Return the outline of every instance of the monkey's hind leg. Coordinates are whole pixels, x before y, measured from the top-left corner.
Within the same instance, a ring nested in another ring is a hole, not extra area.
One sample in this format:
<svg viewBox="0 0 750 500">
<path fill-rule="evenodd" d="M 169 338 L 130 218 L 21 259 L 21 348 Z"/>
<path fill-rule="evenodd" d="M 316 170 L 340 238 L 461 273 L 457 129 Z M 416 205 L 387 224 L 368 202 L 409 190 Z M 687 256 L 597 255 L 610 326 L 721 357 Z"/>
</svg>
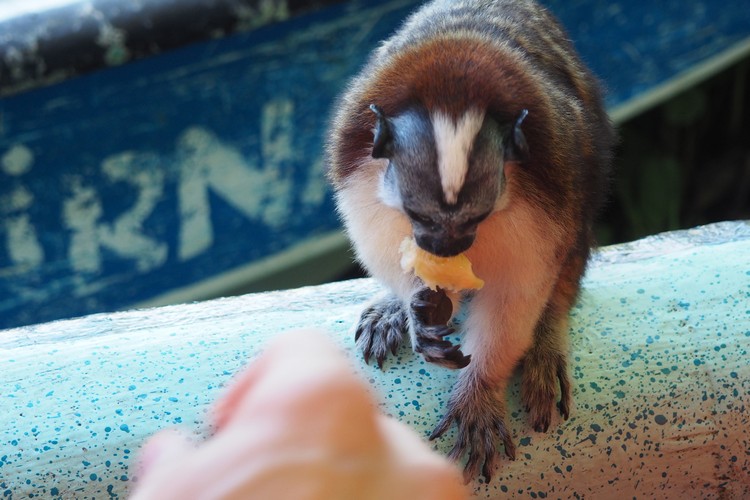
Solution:
<svg viewBox="0 0 750 500">
<path fill-rule="evenodd" d="M 566 322 L 558 320 L 549 311 L 544 314 L 536 331 L 534 344 L 526 355 L 523 364 L 522 389 L 522 399 L 529 416 L 533 429 L 538 432 L 545 432 L 549 429 L 555 404 L 557 400 L 557 388 L 559 383 L 561 395 L 558 407 L 563 418 L 567 420 L 570 414 L 571 398 L 571 392 L 567 364 L 567 356 L 565 349 L 567 334 L 566 329 Z"/>
<path fill-rule="evenodd" d="M 392 294 L 388 294 L 374 302 L 363 311 L 356 329 L 355 338 L 357 345 L 362 352 L 366 363 L 369 363 L 370 358 L 374 358 L 381 369 L 389 351 L 394 355 L 402 342 L 404 335 L 408 330 L 408 316 L 401 299 Z"/>
<path fill-rule="evenodd" d="M 586 256 L 571 255 L 567 260 L 549 301 L 535 329 L 532 347 L 526 354 L 523 361 L 522 390 L 522 401 L 529 414 L 532 427 L 538 432 L 546 432 L 549 428 L 557 399 L 557 389 L 559 385 L 561 395 L 558 408 L 565 421 L 569 418 L 572 401 L 571 386 L 568 370 L 568 314 L 578 294 L 580 277 L 585 267 Z"/>
</svg>

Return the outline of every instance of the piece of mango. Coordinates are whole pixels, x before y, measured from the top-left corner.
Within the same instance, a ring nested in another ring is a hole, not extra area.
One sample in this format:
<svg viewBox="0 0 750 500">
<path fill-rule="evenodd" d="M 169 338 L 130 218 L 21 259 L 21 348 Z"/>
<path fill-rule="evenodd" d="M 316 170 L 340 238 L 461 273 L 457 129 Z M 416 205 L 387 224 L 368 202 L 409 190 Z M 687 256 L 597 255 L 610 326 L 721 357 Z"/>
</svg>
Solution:
<svg viewBox="0 0 750 500">
<path fill-rule="evenodd" d="M 400 264 L 404 272 L 413 272 L 417 277 L 421 278 L 425 285 L 434 290 L 439 287 L 443 289 L 458 292 L 469 289 L 481 289 L 485 283 L 473 273 L 471 263 L 464 253 L 451 257 L 440 257 L 420 249 L 412 237 L 408 237 L 402 241 L 399 249 L 401 256 Z"/>
</svg>

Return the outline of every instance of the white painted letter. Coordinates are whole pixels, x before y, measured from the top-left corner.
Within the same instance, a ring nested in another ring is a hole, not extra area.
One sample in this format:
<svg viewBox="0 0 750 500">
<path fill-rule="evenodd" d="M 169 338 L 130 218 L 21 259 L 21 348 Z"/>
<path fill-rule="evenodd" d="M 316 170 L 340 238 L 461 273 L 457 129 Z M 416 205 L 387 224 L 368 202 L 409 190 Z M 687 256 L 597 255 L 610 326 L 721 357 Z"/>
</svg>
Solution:
<svg viewBox="0 0 750 500">
<path fill-rule="evenodd" d="M 208 250 L 213 243 L 213 229 L 210 218 L 209 189 L 229 203 L 248 219 L 259 220 L 271 227 L 283 225 L 288 217 L 292 196 L 291 166 L 289 162 L 292 149 L 292 139 L 291 134 L 293 106 L 290 100 L 278 100 L 270 103 L 264 108 L 261 130 L 263 169 L 249 164 L 238 149 L 223 142 L 210 131 L 201 127 L 192 127 L 186 130 L 178 140 L 177 153 L 180 176 L 178 191 L 181 222 L 178 251 L 179 260 L 188 260 Z M 289 168 L 283 169 L 284 161 Z"/>
<path fill-rule="evenodd" d="M 71 185 L 73 196 L 63 202 L 63 218 L 66 227 L 72 230 L 68 256 L 73 269 L 80 272 L 97 273 L 101 270 L 101 246 L 106 247 L 118 256 L 135 261 L 138 271 L 143 272 L 159 267 L 166 261 L 168 254 L 167 245 L 156 241 L 143 234 L 142 224 L 153 211 L 163 192 L 164 174 L 158 163 L 158 157 L 150 153 L 123 152 L 106 158 L 101 165 L 106 178 L 114 182 L 126 182 L 137 188 L 137 197 L 133 205 L 111 223 L 98 222 L 104 213 L 100 197 L 92 186 L 85 186 L 81 177 L 73 177 Z"/>
<path fill-rule="evenodd" d="M 19 272 L 26 272 L 31 268 L 37 268 L 44 260 L 44 252 L 38 240 L 36 230 L 27 211 L 32 205 L 34 201 L 33 194 L 26 189 L 23 185 L 19 185 L 7 195 L 0 198 L 0 213 L 6 233 L 6 248 L 11 261 L 15 265 L 20 266 Z M 28 172 L 33 162 L 33 154 L 25 145 L 15 145 L 5 153 L 0 161 L 4 173 L 13 177 L 18 177 Z"/>
<path fill-rule="evenodd" d="M 99 236 L 101 243 L 123 257 L 136 260 L 138 270 L 144 272 L 162 265 L 167 259 L 168 249 L 166 244 L 155 241 L 142 233 L 143 222 L 150 216 L 163 193 L 164 171 L 161 167 L 157 156 L 149 153 L 124 152 L 105 159 L 102 165 L 102 170 L 111 181 L 124 181 L 138 188 L 137 199 L 131 208 L 119 216 L 111 225 L 106 224 L 100 225 Z"/>
</svg>

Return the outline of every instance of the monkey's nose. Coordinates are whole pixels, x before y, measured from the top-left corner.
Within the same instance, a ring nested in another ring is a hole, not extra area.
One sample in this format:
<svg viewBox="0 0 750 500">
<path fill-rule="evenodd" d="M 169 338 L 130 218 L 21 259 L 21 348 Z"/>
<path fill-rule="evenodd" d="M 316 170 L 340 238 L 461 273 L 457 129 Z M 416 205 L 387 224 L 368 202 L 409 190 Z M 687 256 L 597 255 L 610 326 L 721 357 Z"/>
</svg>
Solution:
<svg viewBox="0 0 750 500">
<path fill-rule="evenodd" d="M 434 236 L 427 234 L 423 234 L 415 235 L 415 241 L 419 247 L 428 252 L 440 257 L 453 257 L 469 249 L 475 240 L 475 233 L 465 235 L 458 237 L 448 237 L 441 235 Z"/>
</svg>

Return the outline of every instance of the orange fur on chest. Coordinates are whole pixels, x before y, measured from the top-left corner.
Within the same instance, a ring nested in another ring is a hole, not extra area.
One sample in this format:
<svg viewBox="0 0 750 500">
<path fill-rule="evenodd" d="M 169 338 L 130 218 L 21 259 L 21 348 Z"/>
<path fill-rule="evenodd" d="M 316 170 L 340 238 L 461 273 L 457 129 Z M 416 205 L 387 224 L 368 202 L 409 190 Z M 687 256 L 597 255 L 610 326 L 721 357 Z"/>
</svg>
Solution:
<svg viewBox="0 0 750 500">
<path fill-rule="evenodd" d="M 488 287 L 497 288 L 513 289 L 522 294 L 534 294 L 557 275 L 561 262 L 555 256 L 562 230 L 539 209 L 521 200 L 510 200 L 505 207 L 495 212 L 479 226 L 475 242 L 466 252 L 467 258 L 472 262 L 474 271 L 486 281 Z"/>
</svg>

